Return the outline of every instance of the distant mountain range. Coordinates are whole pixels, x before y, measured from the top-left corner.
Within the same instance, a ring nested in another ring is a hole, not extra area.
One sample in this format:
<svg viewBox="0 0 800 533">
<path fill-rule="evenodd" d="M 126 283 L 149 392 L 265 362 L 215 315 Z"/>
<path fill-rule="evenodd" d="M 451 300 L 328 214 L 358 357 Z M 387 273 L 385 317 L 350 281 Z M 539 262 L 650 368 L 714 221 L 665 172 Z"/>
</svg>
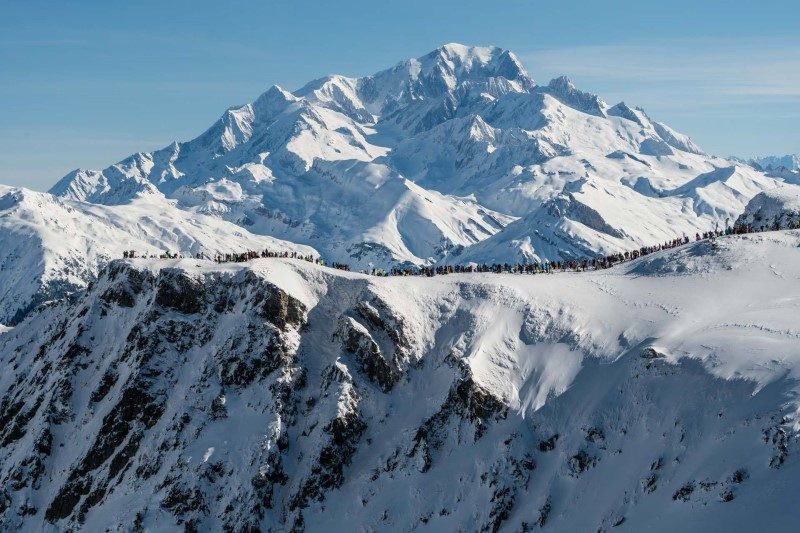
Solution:
<svg viewBox="0 0 800 533">
<path fill-rule="evenodd" d="M 789 154 L 781 156 L 772 155 L 756 157 L 745 159 L 738 159 L 759 168 L 765 170 L 775 170 L 783 168 L 793 171 L 800 170 L 800 155 L 794 154 Z"/>
</svg>

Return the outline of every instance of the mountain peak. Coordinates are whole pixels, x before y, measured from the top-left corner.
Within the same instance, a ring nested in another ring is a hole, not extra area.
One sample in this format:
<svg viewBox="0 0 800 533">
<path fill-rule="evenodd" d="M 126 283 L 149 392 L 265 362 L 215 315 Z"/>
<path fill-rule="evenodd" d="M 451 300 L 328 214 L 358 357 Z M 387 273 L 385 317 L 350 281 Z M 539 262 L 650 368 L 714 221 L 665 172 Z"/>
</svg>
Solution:
<svg viewBox="0 0 800 533">
<path fill-rule="evenodd" d="M 431 59 L 448 61 L 456 74 L 467 74 L 474 73 L 481 76 L 502 77 L 512 80 L 530 80 L 529 76 L 519 60 L 512 52 L 495 46 L 469 46 L 458 43 L 448 43 L 419 59 L 422 64 Z"/>
<path fill-rule="evenodd" d="M 278 85 L 273 85 L 259 96 L 256 102 L 264 100 L 271 101 L 282 100 L 286 102 L 296 101 L 297 99 L 291 92 L 287 91 Z"/>
<path fill-rule="evenodd" d="M 586 113 L 604 117 L 605 113 L 606 104 L 595 94 L 582 91 L 577 88 L 568 76 L 561 76 L 551 80 L 549 84 L 545 87 L 542 90 L 567 105 Z"/>
<path fill-rule="evenodd" d="M 629 120 L 638 124 L 644 128 L 646 116 L 642 110 L 638 108 L 634 109 L 629 106 L 623 101 L 622 101 L 612 107 L 606 113 L 611 116 L 617 116 Z"/>
<path fill-rule="evenodd" d="M 271 114 L 298 100 L 296 96 L 277 85 L 274 85 L 258 97 L 253 104 L 253 108 L 257 113 L 264 112 Z"/>
<path fill-rule="evenodd" d="M 554 78 L 549 82 L 548 87 L 556 90 L 565 91 L 572 91 L 576 90 L 576 87 L 570 78 L 565 75 L 563 75 L 556 78 Z"/>
<path fill-rule="evenodd" d="M 488 63 L 498 48 L 493 46 L 470 46 L 455 42 L 445 44 L 433 51 L 432 54 L 437 54 L 453 59 L 457 59 L 463 62 L 468 62 L 475 59 L 484 63 Z"/>
<path fill-rule="evenodd" d="M 686 136 L 648 118 L 643 112 L 623 103 L 610 107 L 595 94 L 580 91 L 568 76 L 557 77 L 544 86 L 535 86 L 514 54 L 503 48 L 449 44 L 369 76 L 357 78 L 333 75 L 320 78 L 291 93 L 275 85 L 250 104 L 232 109 L 196 139 L 147 154 L 139 154 L 99 172 L 72 173 L 53 189 L 54 195 L 105 204 L 124 204 L 154 188 L 182 209 L 213 215 L 252 231 L 314 246 L 328 259 L 361 267 L 369 265 L 429 264 L 442 259 L 443 244 L 467 248 L 492 239 L 468 253 L 474 259 L 514 258 L 524 237 L 532 238 L 528 256 L 550 259 L 619 251 L 673 238 L 676 231 L 692 234 L 739 214 L 746 200 L 778 179 L 741 168 L 724 192 L 689 208 L 674 199 L 690 181 L 695 187 L 686 195 L 720 181 L 691 181 L 723 162 L 707 156 Z M 561 226 L 553 225 L 543 205 L 562 192 L 574 194 L 578 200 Z M 527 235 L 504 229 L 507 224 L 531 213 L 537 214 L 516 226 Z M 676 191 L 667 199 L 660 191 Z M 416 185 L 411 193 L 406 178 Z"/>
<path fill-rule="evenodd" d="M 375 115 L 392 112 L 411 103 L 432 99 L 436 100 L 466 84 L 474 82 L 488 84 L 499 78 L 506 79 L 516 92 L 529 91 L 536 85 L 528 75 L 518 58 L 512 53 L 499 47 L 487 46 L 468 46 L 457 43 L 448 43 L 422 56 L 402 61 L 392 67 L 353 81 L 357 92 L 366 109 Z M 294 94 L 300 95 L 308 90 L 304 88 Z"/>
</svg>

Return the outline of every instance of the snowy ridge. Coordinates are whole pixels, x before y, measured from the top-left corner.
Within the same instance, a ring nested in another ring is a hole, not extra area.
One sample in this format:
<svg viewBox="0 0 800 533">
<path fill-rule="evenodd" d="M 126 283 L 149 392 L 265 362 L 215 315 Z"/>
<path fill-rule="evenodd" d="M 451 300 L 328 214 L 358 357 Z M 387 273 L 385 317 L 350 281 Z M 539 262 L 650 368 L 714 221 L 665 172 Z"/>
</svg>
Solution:
<svg viewBox="0 0 800 533">
<path fill-rule="evenodd" d="M 217 265 L 203 261 L 115 261 L 80 300 L 42 307 L 0 339 L 0 362 L 11 371 L 0 374 L 0 526 L 32 532 L 45 528 L 244 529 L 340 530 L 361 527 L 380 529 L 595 530 L 621 525 L 636 530 L 787 528 L 799 518 L 793 502 L 798 490 L 798 344 L 796 279 L 800 276 L 800 233 L 776 232 L 723 238 L 651 255 L 622 267 L 596 273 L 529 276 L 456 275 L 433 278 L 377 278 L 334 271 L 300 261 L 259 260 L 243 265 Z"/>
<path fill-rule="evenodd" d="M 267 258 L 221 265 L 201 258 L 119 260 L 124 249 L 143 255 L 290 250 L 360 267 L 571 260 L 614 253 L 738 224 L 770 228 L 796 228 L 800 222 L 800 174 L 781 160 L 766 165 L 708 155 L 688 137 L 623 102 L 611 105 L 562 76 L 538 86 L 514 54 L 499 48 L 450 44 L 367 77 L 325 76 L 292 93 L 275 85 L 251 103 L 230 108 L 198 138 L 132 156 L 103 170 L 73 170 L 46 193 L 0 187 L 0 530 L 287 531 L 403 530 L 576 531 L 788 530 L 796 526 L 800 475 L 800 231 L 793 229 L 710 239 L 655 253 L 603 271 L 525 275 L 478 273 L 429 277 L 380 277 L 333 270 L 307 261 Z"/>
</svg>

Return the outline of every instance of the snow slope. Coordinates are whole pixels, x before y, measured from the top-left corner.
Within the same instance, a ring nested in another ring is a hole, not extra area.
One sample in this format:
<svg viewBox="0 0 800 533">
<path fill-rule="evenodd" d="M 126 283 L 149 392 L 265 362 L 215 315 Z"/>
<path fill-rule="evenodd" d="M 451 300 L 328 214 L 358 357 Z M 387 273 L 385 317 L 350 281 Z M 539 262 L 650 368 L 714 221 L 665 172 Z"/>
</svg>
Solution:
<svg viewBox="0 0 800 533">
<path fill-rule="evenodd" d="M 336 271 L 299 261 L 265 259 L 242 265 L 218 265 L 200 260 L 115 261 L 79 300 L 40 308 L 0 340 L 0 414 L 0 522 L 2 528 L 36 532 L 42 528 L 252 530 L 527 530 L 580 531 L 617 528 L 630 531 L 789 530 L 798 521 L 798 418 L 800 233 L 793 231 L 727 237 L 662 252 L 601 272 L 528 276 L 467 274 L 430 278 L 376 278 Z"/>
<path fill-rule="evenodd" d="M 139 254 L 161 254 L 165 252 L 187 254 L 225 252 L 252 250 L 296 251 L 317 256 L 313 249 L 266 236 L 250 234 L 247 230 L 218 218 L 178 209 L 158 192 L 137 196 L 125 204 L 112 207 L 62 199 L 49 194 L 0 186 L 0 323 L 17 321 L 34 307 L 44 301 L 63 296 L 84 288 L 108 260 L 122 257 L 123 250 L 134 250 Z"/>
<path fill-rule="evenodd" d="M 513 53 L 499 48 L 448 44 L 419 58 L 403 61 L 384 71 L 357 79 L 334 74 L 311 82 L 293 93 L 274 86 L 250 104 L 231 108 L 201 136 L 151 153 L 140 153 L 101 171 L 79 170 L 65 176 L 51 191 L 56 196 L 111 205 L 125 204 L 134 194 L 152 194 L 154 189 L 179 202 L 181 208 L 222 218 L 255 232 L 313 246 L 329 259 L 363 267 L 367 265 L 426 264 L 463 257 L 480 262 L 506 258 L 555 258 L 606 253 L 648 245 L 732 223 L 754 195 L 782 184 L 787 178 L 778 174 L 767 176 L 749 165 L 705 154 L 690 138 L 623 102 L 611 106 L 596 95 L 580 90 L 565 76 L 537 86 Z"/>
</svg>

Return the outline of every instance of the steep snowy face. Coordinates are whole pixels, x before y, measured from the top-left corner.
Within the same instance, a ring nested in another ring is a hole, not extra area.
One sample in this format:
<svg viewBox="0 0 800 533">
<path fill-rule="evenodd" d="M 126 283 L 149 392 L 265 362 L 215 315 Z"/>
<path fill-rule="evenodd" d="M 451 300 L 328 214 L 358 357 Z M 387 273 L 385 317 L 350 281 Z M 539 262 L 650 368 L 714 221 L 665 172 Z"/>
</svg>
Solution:
<svg viewBox="0 0 800 533">
<path fill-rule="evenodd" d="M 68 200 L 28 190 L 0 186 L 0 323 L 16 322 L 32 309 L 43 302 L 68 295 L 85 288 L 87 284 L 109 260 L 122 257 L 123 251 L 133 250 L 139 255 L 171 253 L 193 255 L 201 252 L 209 255 L 247 250 L 295 251 L 304 255 L 319 256 L 313 249 L 266 236 L 252 234 L 237 225 L 216 218 L 179 209 L 156 190 L 139 196 L 124 205 L 112 207 Z"/>
<path fill-rule="evenodd" d="M 652 255 L 619 268 L 583 275 L 456 275 L 434 278 L 377 278 L 337 272 L 300 261 L 266 259 L 235 267 L 200 261 L 114 261 L 80 300 L 42 307 L 0 339 L 0 440 L 0 526 L 7 530 L 88 529 L 300 530 L 327 531 L 353 528 L 516 531 L 539 527 L 562 531 L 607 529 L 624 523 L 634 530 L 674 531 L 690 528 L 786 529 L 800 517 L 794 502 L 798 489 L 798 294 L 800 233 L 778 232 L 718 239 Z"/>
<path fill-rule="evenodd" d="M 360 79 L 334 75 L 315 80 L 293 93 L 274 86 L 251 104 L 229 109 L 211 128 L 194 140 L 171 145 L 153 153 L 139 153 L 102 171 L 76 171 L 63 178 L 50 192 L 64 198 L 113 205 L 125 204 L 132 198 L 160 191 L 183 209 L 219 217 L 256 232 L 313 246 L 329 259 L 359 266 L 422 265 L 457 258 L 450 250 L 469 250 L 469 257 L 482 262 L 501 257 L 556 259 L 579 253 L 593 255 L 648 245 L 732 222 L 752 197 L 791 178 L 772 171 L 768 177 L 754 167 L 706 155 L 691 139 L 624 102 L 610 106 L 597 95 L 580 90 L 565 76 L 537 86 L 513 53 L 496 47 L 469 47 L 451 43 L 421 57 L 401 62 L 391 68 Z M 577 208 L 547 220 L 566 197 Z M 588 214 L 596 221 L 590 224 L 572 214 Z"/>
<path fill-rule="evenodd" d="M 101 172 L 92 170 L 77 169 L 68 174 L 52 187 L 50 191 L 53 195 L 69 199 L 102 204 L 124 204 L 137 197 L 153 194 L 159 195 L 157 188 L 147 180 L 146 176 L 153 167 L 152 158 L 155 154 L 138 154 Z"/>
</svg>

